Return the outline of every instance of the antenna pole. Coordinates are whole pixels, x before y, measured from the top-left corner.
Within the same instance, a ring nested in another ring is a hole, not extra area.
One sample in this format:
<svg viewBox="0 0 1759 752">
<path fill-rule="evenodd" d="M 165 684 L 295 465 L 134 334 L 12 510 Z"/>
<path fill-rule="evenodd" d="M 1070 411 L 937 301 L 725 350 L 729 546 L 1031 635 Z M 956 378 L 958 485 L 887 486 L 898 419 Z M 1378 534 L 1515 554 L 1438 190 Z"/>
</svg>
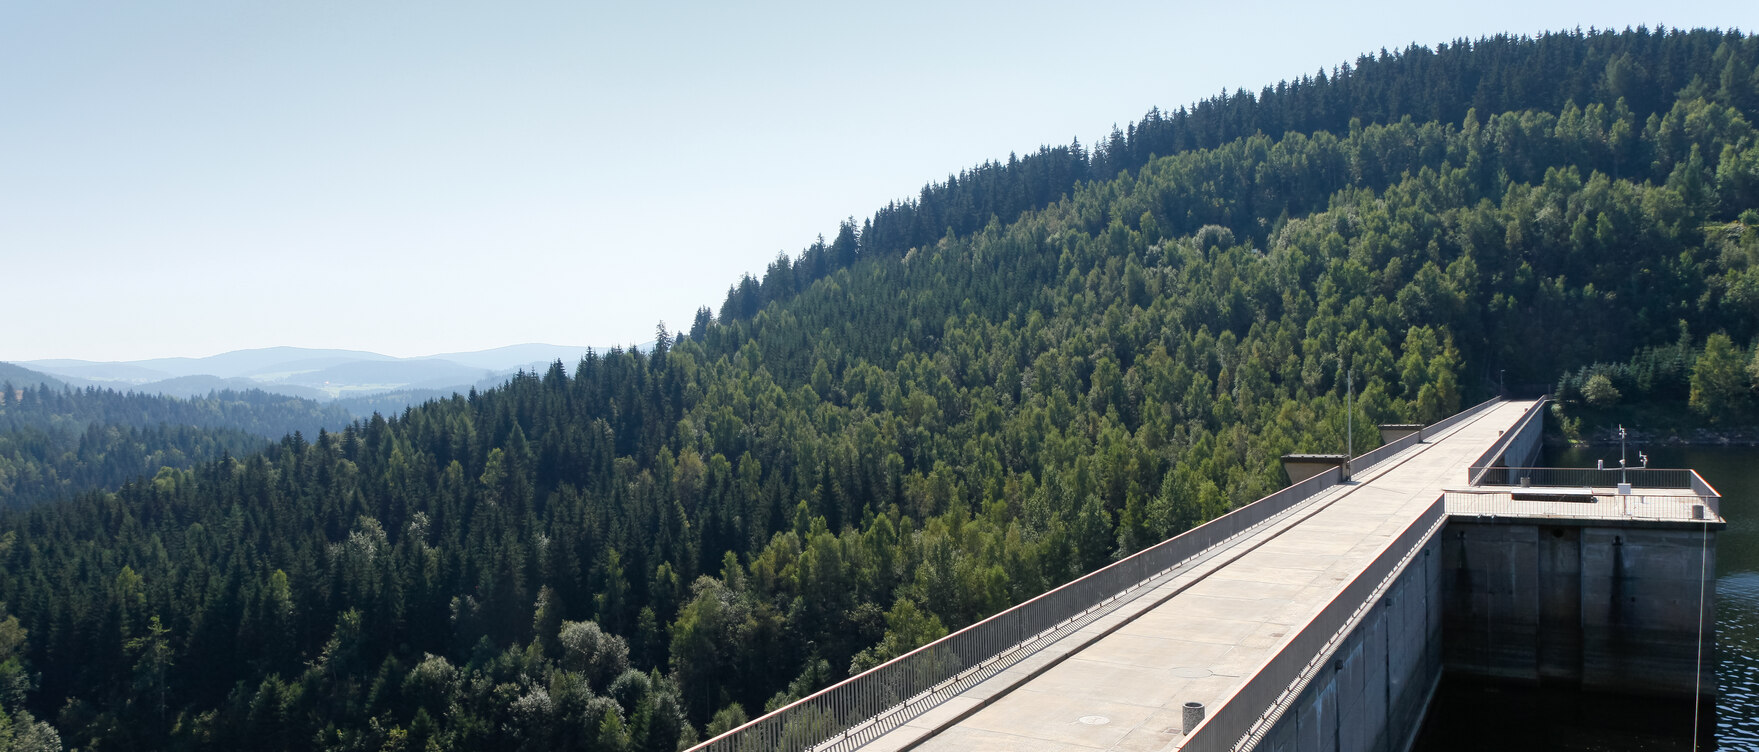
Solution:
<svg viewBox="0 0 1759 752">
<path fill-rule="evenodd" d="M 1621 479 L 1621 483 L 1628 483 L 1628 479 L 1626 473 L 1627 464 L 1626 457 L 1626 438 L 1627 434 L 1626 430 L 1621 424 L 1619 427 L 1619 433 L 1621 441 L 1621 457 L 1620 461 Z"/>
</svg>

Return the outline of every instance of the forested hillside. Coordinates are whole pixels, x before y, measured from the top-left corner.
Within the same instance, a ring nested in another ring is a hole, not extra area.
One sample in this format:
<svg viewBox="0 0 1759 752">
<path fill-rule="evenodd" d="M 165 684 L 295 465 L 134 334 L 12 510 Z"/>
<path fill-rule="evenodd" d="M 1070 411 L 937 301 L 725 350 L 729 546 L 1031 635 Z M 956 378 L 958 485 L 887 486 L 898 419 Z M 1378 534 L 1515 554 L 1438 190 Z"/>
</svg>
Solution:
<svg viewBox="0 0 1759 752">
<path fill-rule="evenodd" d="M 27 388 L 35 389 L 39 385 L 48 385 L 57 389 L 63 388 L 67 385 L 60 380 L 42 373 L 21 367 L 11 363 L 0 362 L 0 386 L 10 383 L 13 387 L 9 390 L 0 389 L 0 391 L 10 391 L 10 396 L 16 396 L 20 390 Z"/>
<path fill-rule="evenodd" d="M 477 392 L 126 485 L 0 516 L 1 635 L 0 700 L 22 730 L 46 718 L 68 746 L 134 749 L 508 749 L 673 750 L 1281 487 L 1279 453 L 1343 449 L 1343 370 L 1355 371 L 1357 423 L 1437 419 L 1495 391 L 1496 376 L 1551 383 L 1580 368 L 1674 347 L 1689 380 L 1736 392 L 1759 320 L 1759 38 L 1712 32 L 1640 32 L 1493 40 L 1364 60 L 1348 72 L 1150 118 L 1090 155 L 1054 150 L 954 179 L 736 285 L 717 317 L 705 307 L 687 333 L 660 331 L 651 352 L 613 350 Z"/>
<path fill-rule="evenodd" d="M 1550 34 L 1535 39 L 1507 35 L 1361 56 L 1354 62 L 1264 87 L 1257 93 L 1240 90 L 1166 112 L 1156 109 L 1093 145 L 1047 146 L 1004 163 L 988 162 L 924 187 L 915 200 L 890 204 L 859 224 L 848 220 L 833 244 L 804 254 L 814 274 L 849 264 L 857 252 L 893 254 L 936 242 L 949 231 L 961 236 L 981 230 L 993 216 L 1005 222 L 1064 197 L 1081 181 L 1110 180 L 1123 171 L 1135 171 L 1155 157 L 1222 145 L 1259 132 L 1276 139 L 1286 134 L 1347 133 L 1355 124 L 1392 123 L 1404 118 L 1458 124 L 1473 110 L 1482 118 L 1495 113 L 1533 111 L 1560 113 L 1568 106 L 1623 102 L 1632 125 L 1641 130 L 1651 115 L 1667 113 L 1688 85 L 1747 113 L 1757 106 L 1751 52 L 1722 32 L 1652 32 L 1641 28 L 1632 33 Z M 721 314 L 748 317 L 770 300 L 786 297 L 797 284 L 769 287 L 770 275 L 760 275 L 738 283 Z M 1232 230 L 1262 247 L 1279 216 L 1273 207 L 1246 206 Z M 1633 146 L 1636 130 L 1607 135 L 1612 152 Z"/>
<path fill-rule="evenodd" d="M 0 386 L 0 508 L 15 507 L 95 489 L 113 489 L 136 477 L 155 474 L 161 467 L 185 468 L 229 454 L 242 456 L 260 451 L 273 439 L 298 430 L 313 435 L 324 425 L 343 426 L 350 420 L 345 411 L 306 400 L 254 390 L 243 392 L 219 391 L 204 397 L 181 398 L 92 388 L 74 389 L 52 387 L 46 379 L 29 378 L 27 388 L 8 381 Z"/>
</svg>

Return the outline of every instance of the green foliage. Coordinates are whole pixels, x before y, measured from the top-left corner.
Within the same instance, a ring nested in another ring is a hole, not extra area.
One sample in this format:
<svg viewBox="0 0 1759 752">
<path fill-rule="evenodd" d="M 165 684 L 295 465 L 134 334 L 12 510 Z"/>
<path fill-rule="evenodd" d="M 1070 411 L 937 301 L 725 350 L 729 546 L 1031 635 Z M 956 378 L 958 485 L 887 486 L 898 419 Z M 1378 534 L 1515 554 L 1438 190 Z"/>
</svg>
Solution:
<svg viewBox="0 0 1759 752">
<path fill-rule="evenodd" d="M 1698 208 L 1715 196 L 1734 212 L 1753 204 L 1759 180 L 1759 145 L 1726 139 L 1713 145 L 1704 136 L 1727 120 L 1697 117 L 1688 122 L 1675 108 L 1675 93 L 1685 91 L 1751 117 L 1759 108 L 1758 47 L 1740 32 L 1637 27 L 1620 32 L 1562 32 L 1531 38 L 1506 35 L 1364 55 L 1351 63 L 1252 92 L 1239 90 L 1166 112 L 1156 109 L 1088 149 L 1077 142 L 981 165 L 923 187 L 917 199 L 887 205 L 857 227 L 853 218 L 842 225 L 834 245 L 814 244 L 794 263 L 773 265 L 762 278 L 750 277 L 731 287 L 721 319 L 745 319 L 857 258 L 902 254 L 932 245 L 949 233 L 962 237 L 982 232 L 993 218 L 1010 219 L 1076 194 L 1083 183 L 1102 183 L 1143 168 L 1158 157 L 1220 147 L 1260 132 L 1270 139 L 1326 133 L 1344 136 L 1360 125 L 1399 123 L 1405 117 L 1421 122 L 1458 123 L 1493 113 L 1552 112 L 1557 129 L 1522 126 L 1519 138 L 1564 132 L 1555 154 L 1480 152 L 1478 162 L 1454 159 L 1453 164 L 1494 180 L 1500 172 L 1519 183 L 1535 180 L 1529 171 L 1562 158 L 1593 160 L 1582 167 L 1616 178 L 1667 181 L 1694 147 L 1701 148 L 1700 166 L 1679 172 Z M 1293 188 L 1322 203 L 1330 189 L 1321 185 L 1327 171 L 1392 168 L 1423 144 L 1388 142 L 1383 150 L 1358 153 L 1347 164 L 1316 162 L 1301 176 L 1282 169 L 1262 177 L 1248 174 L 1227 183 L 1192 183 L 1190 190 L 1220 193 L 1202 222 L 1260 246 L 1276 231 L 1280 214 L 1301 215 L 1313 205 L 1280 205 L 1277 188 Z M 1264 191 L 1272 201 L 1229 202 L 1227 189 L 1247 186 Z M 1156 212 L 1151 230 L 1164 229 L 1168 214 Z M 1202 244 L 1234 245 L 1206 233 Z M 1723 160 L 1721 150 L 1731 148 L 1739 158 Z M 1704 175 L 1713 171 L 1717 184 L 1712 191 Z M 1131 227 L 1139 215 L 1118 215 Z"/>
<path fill-rule="evenodd" d="M 708 724 L 705 736 L 711 739 L 721 734 L 739 727 L 750 721 L 742 706 L 736 703 L 731 703 L 726 707 L 716 712 Z"/>
<path fill-rule="evenodd" d="M 1719 332 L 1710 336 L 1692 371 L 1690 405 L 1714 424 L 1736 423 L 1750 417 L 1755 405 L 1754 380 L 1748 375 L 1747 359 L 1735 346 L 1726 334 Z"/>
<path fill-rule="evenodd" d="M 911 651 L 946 635 L 947 630 L 936 615 L 925 612 L 909 597 L 900 597 L 894 605 L 884 616 L 886 627 L 884 638 L 880 643 L 862 651 L 854 657 L 849 672 L 852 676 Z"/>
<path fill-rule="evenodd" d="M 716 317 L 703 310 L 683 338 L 661 330 L 650 352 L 612 350 L 487 390 L 210 461 L 52 504 L 0 514 L 0 592 L 33 635 L 22 653 L 42 678 L 24 704 L 55 719 L 72 746 L 185 749 L 672 749 L 758 709 L 809 693 L 1281 487 L 1280 453 L 1343 450 L 1346 425 L 1435 419 L 1495 392 L 1497 374 L 1602 395 L 1601 380 L 1628 399 L 1668 388 L 1728 400 L 1746 383 L 1759 264 L 1750 206 L 1754 99 L 1725 68 L 1759 59 L 1759 41 L 1735 34 L 1632 31 L 1413 49 L 1259 96 L 1235 95 L 1143 122 L 1092 151 L 1057 149 L 951 181 L 738 283 Z M 1726 346 L 1700 357 L 1683 330 L 1726 332 Z M 1359 400 L 1345 415 L 1345 374 L 1353 374 Z"/>
<path fill-rule="evenodd" d="M 91 489 L 113 489 L 134 478 L 166 468 L 183 469 L 223 456 L 240 456 L 261 451 L 271 438 L 316 433 L 325 425 L 342 426 L 349 416 L 338 408 L 296 398 L 262 392 L 216 392 L 204 398 L 181 398 L 93 389 L 53 389 L 47 383 L 24 389 L 2 384 L 0 404 L 0 508 L 22 506 Z"/>
<path fill-rule="evenodd" d="M 24 655 L 28 633 L 21 626 L 17 617 L 7 613 L 6 603 L 0 603 L 0 752 L 60 752 L 62 745 L 59 735 L 50 724 L 36 719 L 24 706 L 27 694 L 32 688 L 33 681 L 26 667 Z"/>
<path fill-rule="evenodd" d="M 1615 404 L 1619 401 L 1621 394 L 1605 373 L 1596 373 L 1583 386 L 1582 393 L 1585 400 L 1590 404 L 1596 407 L 1608 407 Z"/>
<path fill-rule="evenodd" d="M 1555 398 L 1567 404 L 1580 400 L 1594 407 L 1604 407 L 1608 396 L 1614 400 L 1636 398 L 1646 402 L 1666 402 L 1685 403 L 1689 396 L 1691 371 L 1697 358 L 1698 349 L 1682 320 L 1678 338 L 1672 344 L 1651 346 L 1640 349 L 1627 360 L 1620 362 L 1595 362 L 1564 374 L 1558 381 L 1553 393 Z M 1606 386 L 1589 386 L 1603 380 Z"/>
</svg>

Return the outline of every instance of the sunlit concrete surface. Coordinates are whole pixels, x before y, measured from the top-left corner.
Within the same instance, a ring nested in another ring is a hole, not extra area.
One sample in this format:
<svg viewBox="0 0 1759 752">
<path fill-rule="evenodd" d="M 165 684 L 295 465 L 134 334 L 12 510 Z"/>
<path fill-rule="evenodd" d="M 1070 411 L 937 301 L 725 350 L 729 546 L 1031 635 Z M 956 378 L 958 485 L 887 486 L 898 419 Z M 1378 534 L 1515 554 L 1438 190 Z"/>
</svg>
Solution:
<svg viewBox="0 0 1759 752">
<path fill-rule="evenodd" d="M 865 746 L 866 750 L 1170 750 L 1183 745 L 1182 704 L 1201 701 L 1212 713 L 1232 696 L 1426 510 L 1446 489 L 1464 486 L 1467 468 L 1521 418 L 1532 402 L 1506 402 L 1493 407 L 1471 420 L 1368 469 L 1357 468 L 1355 482 L 1330 488 L 1291 513 L 1164 582 L 1131 604 Z"/>
</svg>

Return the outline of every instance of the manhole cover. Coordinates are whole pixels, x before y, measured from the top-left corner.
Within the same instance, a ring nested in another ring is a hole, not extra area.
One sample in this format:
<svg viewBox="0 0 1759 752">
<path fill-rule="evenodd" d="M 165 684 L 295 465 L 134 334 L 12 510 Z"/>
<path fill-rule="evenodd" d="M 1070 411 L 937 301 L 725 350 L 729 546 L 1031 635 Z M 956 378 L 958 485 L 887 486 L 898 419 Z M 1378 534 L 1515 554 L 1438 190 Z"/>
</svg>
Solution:
<svg viewBox="0 0 1759 752">
<path fill-rule="evenodd" d="M 1203 678 L 1211 676 L 1212 672 L 1207 669 L 1191 667 L 1179 667 L 1171 670 L 1172 675 L 1182 678 Z"/>
<path fill-rule="evenodd" d="M 1109 718 L 1102 716 L 1090 715 L 1079 718 L 1078 721 L 1083 724 L 1097 726 L 1109 723 Z"/>
</svg>

